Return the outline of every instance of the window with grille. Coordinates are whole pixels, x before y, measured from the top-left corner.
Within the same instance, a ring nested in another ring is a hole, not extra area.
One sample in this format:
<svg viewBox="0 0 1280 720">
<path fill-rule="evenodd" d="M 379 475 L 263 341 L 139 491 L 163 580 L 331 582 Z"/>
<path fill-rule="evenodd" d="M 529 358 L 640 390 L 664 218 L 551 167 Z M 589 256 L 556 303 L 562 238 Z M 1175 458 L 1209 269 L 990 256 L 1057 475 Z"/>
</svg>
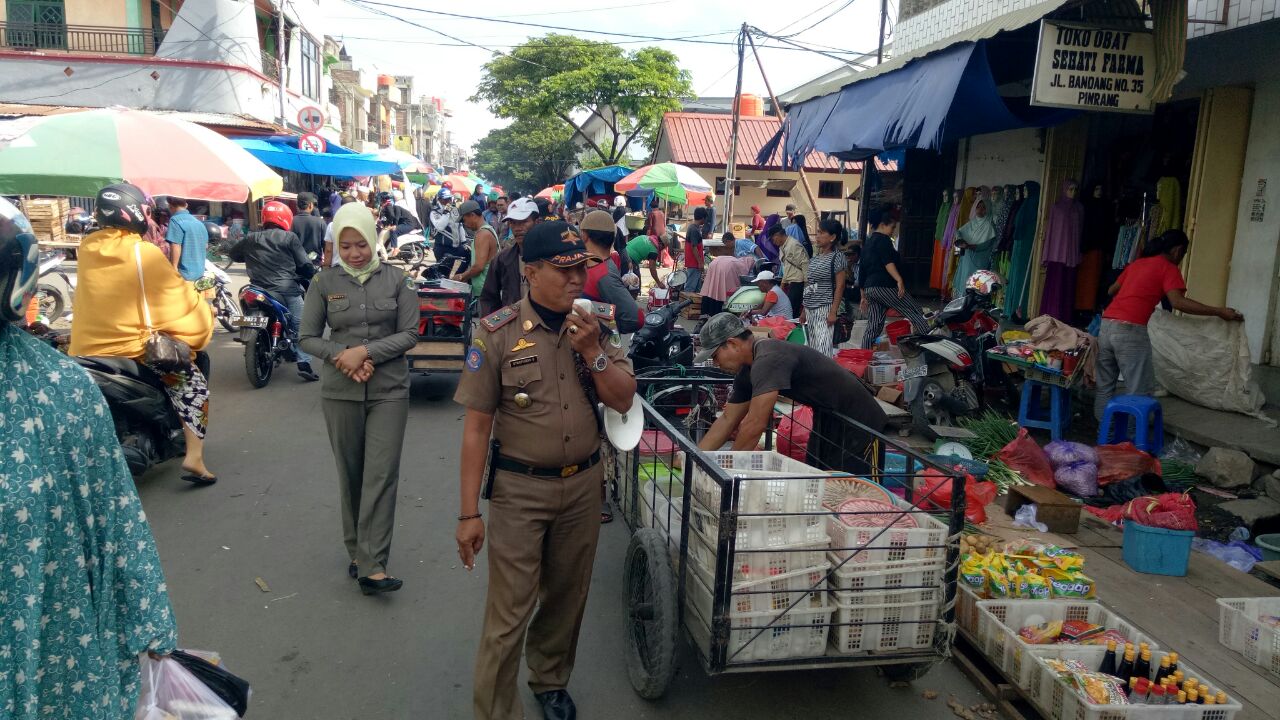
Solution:
<svg viewBox="0 0 1280 720">
<path fill-rule="evenodd" d="M 768 188 L 766 191 L 766 196 L 774 198 L 791 198 L 791 191 L 787 190 Z"/>
<path fill-rule="evenodd" d="M 67 49 L 67 36 L 64 4 L 63 0 L 9 0 L 6 6 L 6 25 L 3 45 L 11 47 L 50 49 Z"/>
<path fill-rule="evenodd" d="M 301 55 L 300 66 L 301 92 L 306 97 L 318 100 L 320 95 L 319 66 L 319 56 L 318 47 L 314 39 L 302 32 L 300 36 L 300 51 Z"/>
<path fill-rule="evenodd" d="M 843 181 L 820 181 L 818 189 L 818 197 L 822 199 L 841 199 L 843 196 Z"/>
<path fill-rule="evenodd" d="M 723 196 L 725 189 L 725 177 L 717 176 L 715 184 L 715 195 L 719 196 Z M 735 183 L 734 192 L 735 197 L 741 195 L 741 185 Z"/>
</svg>

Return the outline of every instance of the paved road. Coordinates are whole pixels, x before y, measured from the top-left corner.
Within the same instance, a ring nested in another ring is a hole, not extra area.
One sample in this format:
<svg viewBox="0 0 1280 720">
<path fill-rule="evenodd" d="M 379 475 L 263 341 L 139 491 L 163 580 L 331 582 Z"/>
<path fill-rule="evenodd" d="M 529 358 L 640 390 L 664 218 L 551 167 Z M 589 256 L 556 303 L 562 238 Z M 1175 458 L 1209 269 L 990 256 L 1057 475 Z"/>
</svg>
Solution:
<svg viewBox="0 0 1280 720">
<path fill-rule="evenodd" d="M 220 651 L 230 668 L 253 682 L 252 718 L 334 719 L 470 718 L 471 677 L 485 588 L 485 555 L 470 575 L 458 567 L 453 542 L 462 410 L 450 401 L 456 382 L 446 377 L 417 379 L 414 384 L 390 570 L 406 582 L 402 592 L 382 597 L 363 597 L 346 574 L 347 559 L 341 543 L 334 467 L 321 416 L 317 384 L 302 384 L 286 365 L 265 389 L 252 390 L 244 374 L 241 346 L 219 328 L 212 343 L 212 414 L 206 459 L 222 480 L 210 488 L 194 488 L 178 480 L 177 462 L 157 468 L 137 483 L 156 535 L 180 629 L 182 646 Z M 952 717 L 944 701 L 953 692 L 968 704 L 981 701 L 979 695 L 951 664 L 943 664 L 912 688 L 892 689 L 873 669 L 734 675 L 709 679 L 686 648 L 678 678 L 665 700 L 649 704 L 630 690 L 624 665 L 620 567 L 629 534 L 620 520 L 603 528 L 572 691 L 584 718 L 718 718 Z M 923 700 L 922 689 L 939 690 L 940 699 Z M 529 718 L 541 717 L 526 691 Z M 263 593 L 253 581 L 260 576 L 270 587 Z"/>
</svg>

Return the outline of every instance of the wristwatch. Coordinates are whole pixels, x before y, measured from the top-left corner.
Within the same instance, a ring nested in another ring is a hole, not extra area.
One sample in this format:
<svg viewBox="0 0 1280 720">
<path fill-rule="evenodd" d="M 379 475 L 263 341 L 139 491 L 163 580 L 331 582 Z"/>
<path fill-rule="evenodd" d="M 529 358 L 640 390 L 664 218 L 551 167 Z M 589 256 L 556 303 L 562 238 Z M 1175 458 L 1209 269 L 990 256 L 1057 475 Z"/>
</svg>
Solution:
<svg viewBox="0 0 1280 720">
<path fill-rule="evenodd" d="M 597 373 L 605 371 L 607 367 L 607 356 L 602 351 L 593 359 L 589 365 L 590 370 Z"/>
</svg>

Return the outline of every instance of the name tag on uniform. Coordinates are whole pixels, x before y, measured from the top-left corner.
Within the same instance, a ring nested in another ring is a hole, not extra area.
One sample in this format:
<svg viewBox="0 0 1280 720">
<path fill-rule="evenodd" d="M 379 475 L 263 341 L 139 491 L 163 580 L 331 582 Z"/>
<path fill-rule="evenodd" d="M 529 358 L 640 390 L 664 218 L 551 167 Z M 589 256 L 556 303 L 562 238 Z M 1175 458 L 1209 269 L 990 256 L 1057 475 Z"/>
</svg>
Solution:
<svg viewBox="0 0 1280 720">
<path fill-rule="evenodd" d="M 346 294 L 331 294 L 327 296 L 327 301 L 335 301 L 337 300 L 346 299 Z"/>
<path fill-rule="evenodd" d="M 538 362 L 538 356 L 527 356 L 509 361 L 509 367 L 517 367 Z"/>
</svg>

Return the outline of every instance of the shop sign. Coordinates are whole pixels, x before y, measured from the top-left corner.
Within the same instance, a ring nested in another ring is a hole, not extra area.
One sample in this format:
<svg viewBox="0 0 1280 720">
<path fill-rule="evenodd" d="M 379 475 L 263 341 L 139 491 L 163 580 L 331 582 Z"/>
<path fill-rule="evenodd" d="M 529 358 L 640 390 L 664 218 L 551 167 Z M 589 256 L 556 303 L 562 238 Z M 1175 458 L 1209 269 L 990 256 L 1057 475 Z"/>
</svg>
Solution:
<svg viewBox="0 0 1280 720">
<path fill-rule="evenodd" d="M 1149 94 L 1155 73 L 1154 42 L 1151 31 L 1106 28 L 1085 24 L 1054 21 L 1042 19 L 1031 96 L 1031 105 L 1120 112 L 1151 112 L 1153 104 Z"/>
</svg>

